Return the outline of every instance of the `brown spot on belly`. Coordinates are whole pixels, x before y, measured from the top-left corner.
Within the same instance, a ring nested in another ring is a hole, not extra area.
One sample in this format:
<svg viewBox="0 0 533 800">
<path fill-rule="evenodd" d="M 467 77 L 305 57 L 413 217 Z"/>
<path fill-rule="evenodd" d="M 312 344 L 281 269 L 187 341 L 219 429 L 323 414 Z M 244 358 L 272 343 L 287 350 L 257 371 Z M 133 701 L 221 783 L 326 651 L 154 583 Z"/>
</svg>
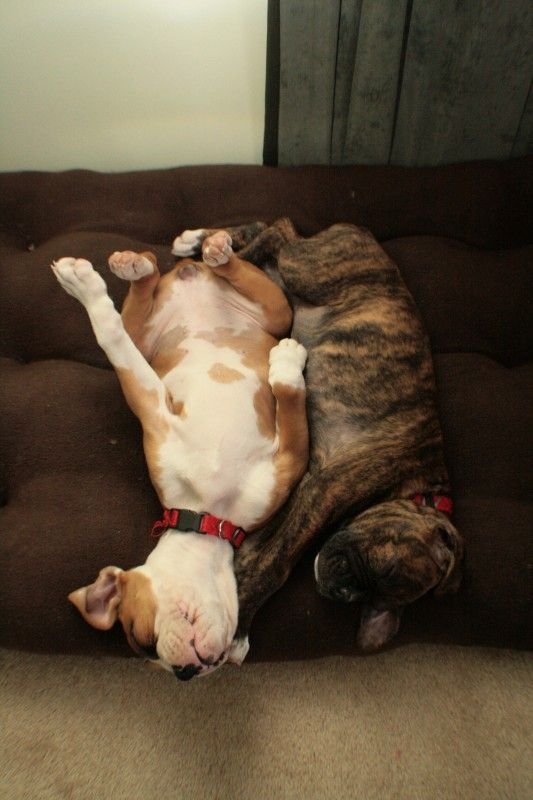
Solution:
<svg viewBox="0 0 533 800">
<path fill-rule="evenodd" d="M 253 402 L 257 417 L 257 426 L 260 434 L 268 439 L 273 440 L 276 432 L 275 411 L 276 409 L 274 396 L 268 384 L 262 384 L 254 394 Z"/>
<path fill-rule="evenodd" d="M 243 366 L 248 369 L 254 369 L 260 381 L 266 381 L 268 376 L 268 367 L 269 353 L 273 346 L 277 344 L 277 340 L 258 326 L 251 325 L 245 332 L 236 333 L 230 328 L 219 328 L 198 332 L 195 337 L 209 342 L 220 348 L 230 348 L 237 353 Z"/>
<path fill-rule="evenodd" d="M 185 410 L 185 406 L 183 401 L 175 401 L 170 401 L 170 406 L 169 410 L 175 415 L 184 418 L 188 415 Z"/>
<path fill-rule="evenodd" d="M 174 347 L 171 345 L 163 344 L 150 362 L 152 367 L 158 376 L 162 378 L 179 364 L 188 353 L 187 349 L 183 347 Z"/>
<path fill-rule="evenodd" d="M 243 373 L 235 369 L 231 368 L 220 362 L 217 362 L 209 369 L 208 374 L 211 379 L 217 382 L 224 383 L 231 383 L 238 380 L 242 380 L 244 377 Z"/>
</svg>

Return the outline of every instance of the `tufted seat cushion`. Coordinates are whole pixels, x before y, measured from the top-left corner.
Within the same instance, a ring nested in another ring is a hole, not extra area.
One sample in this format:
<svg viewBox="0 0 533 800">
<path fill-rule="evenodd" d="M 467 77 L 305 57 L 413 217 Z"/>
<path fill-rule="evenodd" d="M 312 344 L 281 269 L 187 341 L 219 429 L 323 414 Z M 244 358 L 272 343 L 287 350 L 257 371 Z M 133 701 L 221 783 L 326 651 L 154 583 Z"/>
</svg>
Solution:
<svg viewBox="0 0 533 800">
<path fill-rule="evenodd" d="M 107 563 L 128 568 L 142 562 L 153 545 L 147 533 L 160 511 L 144 465 L 139 425 L 126 406 L 114 374 L 95 341 L 83 308 L 58 288 L 48 264 L 65 254 L 88 258 L 104 274 L 112 296 L 119 306 L 127 288 L 106 270 L 107 255 L 117 249 L 154 249 L 163 267 L 171 266 L 170 242 L 183 228 L 217 227 L 289 215 L 304 236 L 341 221 L 369 227 L 398 264 L 424 318 L 432 342 L 447 457 L 454 489 L 455 521 L 466 540 L 465 580 L 457 596 L 439 599 L 427 596 L 406 611 L 398 642 L 428 641 L 531 647 L 532 416 L 533 398 L 532 329 L 531 158 L 502 163 L 488 162 L 424 169 L 385 167 L 194 167 L 123 174 L 85 172 L 0 174 L 0 494 L 0 645 L 52 652 L 130 653 L 118 630 L 101 634 L 85 624 L 65 598 L 70 590 L 88 582 Z M 355 652 L 356 609 L 325 601 L 314 590 L 311 552 L 300 563 L 284 588 L 264 606 L 253 625 L 251 658 L 272 660 Z"/>
</svg>

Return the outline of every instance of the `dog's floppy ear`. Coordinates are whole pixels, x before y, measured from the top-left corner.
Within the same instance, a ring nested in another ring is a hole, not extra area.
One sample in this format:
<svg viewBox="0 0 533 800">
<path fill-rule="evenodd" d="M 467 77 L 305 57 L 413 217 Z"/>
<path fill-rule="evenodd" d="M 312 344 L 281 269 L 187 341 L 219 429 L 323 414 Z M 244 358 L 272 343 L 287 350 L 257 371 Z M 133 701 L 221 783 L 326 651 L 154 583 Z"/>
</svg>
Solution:
<svg viewBox="0 0 533 800">
<path fill-rule="evenodd" d="M 69 594 L 68 598 L 77 608 L 88 623 L 99 630 L 109 630 L 117 620 L 119 606 L 121 598 L 121 587 L 120 576 L 123 571 L 119 567 L 109 566 L 101 570 L 95 582 L 89 585 L 76 590 Z"/>
<path fill-rule="evenodd" d="M 357 638 L 357 644 L 362 650 L 369 651 L 376 650 L 380 648 L 396 635 L 399 629 L 402 608 L 378 609 L 371 606 L 363 606 L 362 610 Z"/>
<path fill-rule="evenodd" d="M 462 578 L 463 540 L 456 528 L 449 522 L 436 527 L 433 532 L 433 538 L 430 546 L 435 559 L 445 571 L 444 576 L 434 590 L 435 596 L 452 593 L 458 590 Z"/>
</svg>

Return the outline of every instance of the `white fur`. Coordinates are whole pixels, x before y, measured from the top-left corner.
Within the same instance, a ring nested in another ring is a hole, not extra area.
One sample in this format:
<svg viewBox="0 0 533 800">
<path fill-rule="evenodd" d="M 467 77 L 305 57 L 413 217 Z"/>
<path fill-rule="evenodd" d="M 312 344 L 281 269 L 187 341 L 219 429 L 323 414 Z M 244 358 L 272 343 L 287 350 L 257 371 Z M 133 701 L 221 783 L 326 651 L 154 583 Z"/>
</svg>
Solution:
<svg viewBox="0 0 533 800">
<path fill-rule="evenodd" d="M 198 229 L 194 230 L 184 230 L 179 236 L 174 239 L 172 247 L 172 254 L 181 258 L 191 256 L 199 252 L 200 244 L 206 233 L 205 229 Z"/>
<path fill-rule="evenodd" d="M 240 666 L 242 664 L 248 653 L 250 645 L 248 636 L 246 636 L 241 639 L 234 639 L 231 645 L 227 660 L 230 663 L 236 664 Z"/>
<path fill-rule="evenodd" d="M 269 384 L 273 386 L 278 383 L 300 389 L 304 389 L 303 369 L 305 365 L 307 354 L 305 348 L 295 340 L 290 338 L 284 338 L 270 351 L 269 358 Z"/>
<path fill-rule="evenodd" d="M 162 382 L 135 346 L 126 332 L 121 318 L 108 294 L 105 282 L 88 261 L 66 257 L 52 263 L 52 268 L 59 282 L 66 291 L 80 301 L 86 309 L 97 340 L 114 367 L 120 369 L 131 369 L 142 386 L 147 389 L 156 391 L 160 398 L 161 405 L 165 405 L 165 391 Z"/>
<path fill-rule="evenodd" d="M 158 481 L 162 494 L 162 502 L 167 507 L 184 507 L 199 511 L 208 510 L 219 517 L 233 521 L 247 529 L 257 523 L 266 513 L 275 482 L 272 458 L 278 443 L 263 436 L 258 432 L 256 412 L 251 401 L 260 384 L 254 370 L 242 364 L 239 353 L 227 347 L 218 347 L 213 343 L 193 335 L 180 345 L 188 352 L 178 366 L 164 377 L 164 384 L 173 400 L 183 404 L 184 418 L 168 414 L 169 432 L 159 449 L 158 466 Z M 242 377 L 228 383 L 220 383 L 209 374 L 220 362 Z"/>
</svg>

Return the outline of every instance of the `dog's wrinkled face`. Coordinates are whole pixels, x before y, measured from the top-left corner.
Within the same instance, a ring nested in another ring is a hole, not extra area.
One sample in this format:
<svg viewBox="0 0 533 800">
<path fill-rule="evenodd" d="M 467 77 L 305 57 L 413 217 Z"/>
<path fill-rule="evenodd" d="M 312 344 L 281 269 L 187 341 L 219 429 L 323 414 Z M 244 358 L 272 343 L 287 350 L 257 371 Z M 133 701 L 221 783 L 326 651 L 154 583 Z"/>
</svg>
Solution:
<svg viewBox="0 0 533 800">
<path fill-rule="evenodd" d="M 461 538 L 451 522 L 442 514 L 430 508 L 417 506 L 409 500 L 397 500 L 380 504 L 361 514 L 331 537 L 320 551 L 315 563 L 315 574 L 319 592 L 330 599 L 362 604 L 362 611 L 358 639 L 359 646 L 365 650 L 378 649 L 398 631 L 402 609 L 431 590 L 441 594 L 457 590 L 460 579 L 460 565 L 463 551 Z"/>
<path fill-rule="evenodd" d="M 128 642 L 136 654 L 173 673 L 182 681 L 209 673 L 227 661 L 240 664 L 247 653 L 247 642 L 233 643 L 237 622 L 238 605 L 230 545 L 216 540 L 195 542 L 195 546 L 188 547 L 185 537 L 167 536 L 149 556 L 145 565 L 127 571 L 113 566 L 103 568 L 94 582 L 73 592 L 68 597 L 89 624 L 101 630 L 109 630 L 118 620 L 122 625 Z"/>
</svg>

